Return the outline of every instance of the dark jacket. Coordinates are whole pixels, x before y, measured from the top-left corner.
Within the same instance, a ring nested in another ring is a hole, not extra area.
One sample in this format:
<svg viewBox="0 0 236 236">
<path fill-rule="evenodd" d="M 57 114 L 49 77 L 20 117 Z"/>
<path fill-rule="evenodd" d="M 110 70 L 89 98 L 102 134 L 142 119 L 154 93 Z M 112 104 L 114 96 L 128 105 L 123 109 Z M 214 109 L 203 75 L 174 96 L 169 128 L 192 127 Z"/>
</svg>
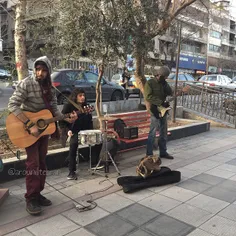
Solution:
<svg viewBox="0 0 236 236">
<path fill-rule="evenodd" d="M 172 96 L 172 90 L 168 83 L 166 81 L 163 83 L 160 82 L 156 79 L 151 79 L 147 81 L 144 88 L 145 99 L 151 104 L 158 105 L 156 106 L 161 106 L 166 99 L 167 96 Z"/>
<path fill-rule="evenodd" d="M 72 133 L 77 133 L 82 130 L 88 130 L 93 129 L 93 125 L 92 116 L 93 115 L 85 113 L 87 114 L 78 114 L 78 119 L 73 123 L 69 123 L 65 121 L 64 120 L 59 122 L 59 124 L 60 128 L 65 128 L 65 127 L 72 131 Z M 74 111 L 78 111 L 78 109 L 73 106 L 74 105 L 67 103 L 69 104 L 65 104 L 62 110 L 62 113 L 65 114 L 70 113 Z"/>
</svg>

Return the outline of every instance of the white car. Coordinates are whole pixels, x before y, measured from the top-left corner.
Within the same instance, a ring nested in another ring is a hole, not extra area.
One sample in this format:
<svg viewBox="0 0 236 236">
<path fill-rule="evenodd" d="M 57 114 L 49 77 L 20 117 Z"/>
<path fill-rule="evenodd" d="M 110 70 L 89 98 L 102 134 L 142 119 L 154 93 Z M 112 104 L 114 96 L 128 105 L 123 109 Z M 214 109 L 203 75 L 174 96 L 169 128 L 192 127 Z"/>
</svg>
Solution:
<svg viewBox="0 0 236 236">
<path fill-rule="evenodd" d="M 232 78 L 231 80 L 228 76 L 219 74 L 213 74 L 209 75 L 206 75 L 202 76 L 196 84 L 198 85 L 202 85 L 211 87 L 223 88 L 227 88 L 232 82 Z"/>
</svg>

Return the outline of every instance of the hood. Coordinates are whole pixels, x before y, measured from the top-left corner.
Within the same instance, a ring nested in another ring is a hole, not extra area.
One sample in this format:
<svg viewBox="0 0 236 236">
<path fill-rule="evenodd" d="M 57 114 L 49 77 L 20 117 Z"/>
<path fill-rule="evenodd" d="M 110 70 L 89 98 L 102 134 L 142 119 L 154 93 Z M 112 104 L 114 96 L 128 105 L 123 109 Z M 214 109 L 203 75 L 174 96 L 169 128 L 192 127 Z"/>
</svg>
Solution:
<svg viewBox="0 0 236 236">
<path fill-rule="evenodd" d="M 44 56 L 37 58 L 34 63 L 33 67 L 35 70 L 35 66 L 36 62 L 41 61 L 45 63 L 49 71 L 49 74 L 53 73 L 52 72 L 52 68 L 51 63 L 47 56 Z"/>
</svg>

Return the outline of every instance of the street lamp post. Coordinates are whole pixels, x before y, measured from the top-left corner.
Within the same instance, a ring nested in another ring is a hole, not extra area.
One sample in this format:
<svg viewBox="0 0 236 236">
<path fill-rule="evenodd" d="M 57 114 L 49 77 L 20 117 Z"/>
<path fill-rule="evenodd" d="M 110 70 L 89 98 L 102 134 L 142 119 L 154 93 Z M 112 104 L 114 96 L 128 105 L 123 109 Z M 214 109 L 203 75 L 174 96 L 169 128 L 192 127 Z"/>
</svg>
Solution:
<svg viewBox="0 0 236 236">
<path fill-rule="evenodd" d="M 179 65 L 179 61 L 181 46 L 181 39 L 182 27 L 182 23 L 180 22 L 178 22 L 178 49 L 176 57 L 176 78 L 175 83 L 174 96 L 173 107 L 172 118 L 172 122 L 175 123 L 176 121 L 176 115 L 177 99 L 177 93 L 178 81 Z"/>
</svg>

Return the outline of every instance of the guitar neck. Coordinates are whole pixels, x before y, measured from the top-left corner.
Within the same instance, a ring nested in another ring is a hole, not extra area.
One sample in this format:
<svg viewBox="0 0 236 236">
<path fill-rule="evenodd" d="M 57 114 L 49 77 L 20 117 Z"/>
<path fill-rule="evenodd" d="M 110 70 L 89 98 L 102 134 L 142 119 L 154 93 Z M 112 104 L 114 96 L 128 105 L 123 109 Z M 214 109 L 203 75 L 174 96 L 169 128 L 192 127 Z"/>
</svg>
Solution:
<svg viewBox="0 0 236 236">
<path fill-rule="evenodd" d="M 49 119 L 46 120 L 47 125 L 48 124 L 58 121 L 63 120 L 70 117 L 70 113 L 66 114 L 64 114 L 63 117 L 60 117 L 56 116 L 58 117 L 53 117 Z M 86 111 L 82 111 L 82 110 L 80 111 L 76 111 L 77 115 L 81 114 L 86 113 Z M 90 109 L 90 112 L 94 111 L 94 108 L 92 107 L 88 108 Z"/>
</svg>

